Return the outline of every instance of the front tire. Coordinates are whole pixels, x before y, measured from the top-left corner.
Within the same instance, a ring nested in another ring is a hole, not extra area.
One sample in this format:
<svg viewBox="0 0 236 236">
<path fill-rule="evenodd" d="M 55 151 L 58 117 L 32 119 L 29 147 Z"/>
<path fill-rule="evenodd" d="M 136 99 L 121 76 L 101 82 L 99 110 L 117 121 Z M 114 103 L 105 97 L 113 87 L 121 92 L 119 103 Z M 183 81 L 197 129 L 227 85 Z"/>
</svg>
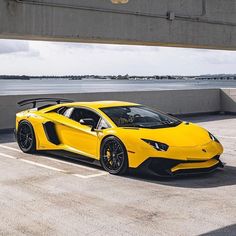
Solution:
<svg viewBox="0 0 236 236">
<path fill-rule="evenodd" d="M 100 154 L 100 161 L 103 168 L 111 174 L 118 175 L 126 174 L 124 173 L 127 172 L 128 168 L 128 161 L 127 152 L 123 143 L 117 138 L 113 136 L 108 136 L 110 137 L 105 138 L 103 142 L 102 142 Z"/>
<path fill-rule="evenodd" d="M 36 141 L 33 126 L 29 123 L 31 122 L 25 121 L 21 121 L 18 127 L 17 134 L 17 142 L 21 150 L 26 153 L 34 153 L 36 150 Z"/>
</svg>

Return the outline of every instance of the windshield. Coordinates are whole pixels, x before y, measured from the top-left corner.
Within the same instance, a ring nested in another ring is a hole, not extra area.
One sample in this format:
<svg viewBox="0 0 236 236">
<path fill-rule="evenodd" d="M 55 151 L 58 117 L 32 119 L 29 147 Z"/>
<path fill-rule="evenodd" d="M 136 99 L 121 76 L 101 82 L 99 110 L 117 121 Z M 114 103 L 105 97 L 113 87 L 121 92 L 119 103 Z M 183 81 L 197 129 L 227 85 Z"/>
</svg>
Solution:
<svg viewBox="0 0 236 236">
<path fill-rule="evenodd" d="M 151 128 L 160 128 L 165 127 L 176 126 L 180 124 L 182 122 L 177 119 L 173 117 L 167 115 L 160 112 L 155 111 L 149 108 L 142 106 L 118 106 L 120 107 L 101 108 L 102 111 L 119 127 L 130 127 Z"/>
</svg>

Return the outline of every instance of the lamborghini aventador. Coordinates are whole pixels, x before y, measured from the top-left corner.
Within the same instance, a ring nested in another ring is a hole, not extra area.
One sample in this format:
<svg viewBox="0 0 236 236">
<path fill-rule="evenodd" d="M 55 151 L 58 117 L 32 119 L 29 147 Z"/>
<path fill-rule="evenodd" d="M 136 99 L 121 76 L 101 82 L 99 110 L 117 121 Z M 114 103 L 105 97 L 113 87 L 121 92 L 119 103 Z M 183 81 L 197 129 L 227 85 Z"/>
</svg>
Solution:
<svg viewBox="0 0 236 236">
<path fill-rule="evenodd" d="M 129 168 L 143 169 L 161 176 L 173 176 L 183 174 L 192 174 L 210 172 L 220 167 L 223 167 L 220 157 L 223 151 L 223 147 L 217 138 L 205 129 L 195 124 L 183 121 L 158 110 L 154 110 L 142 105 L 128 102 L 114 101 L 76 102 L 65 99 L 46 98 L 24 100 L 18 103 L 21 106 L 33 104 L 32 108 L 23 111 L 16 114 L 16 136 L 18 144 L 21 150 L 26 153 L 31 153 L 39 151 L 55 151 L 60 152 L 67 156 L 90 162 L 98 161 L 105 170 L 112 174 L 124 174 Z"/>
</svg>

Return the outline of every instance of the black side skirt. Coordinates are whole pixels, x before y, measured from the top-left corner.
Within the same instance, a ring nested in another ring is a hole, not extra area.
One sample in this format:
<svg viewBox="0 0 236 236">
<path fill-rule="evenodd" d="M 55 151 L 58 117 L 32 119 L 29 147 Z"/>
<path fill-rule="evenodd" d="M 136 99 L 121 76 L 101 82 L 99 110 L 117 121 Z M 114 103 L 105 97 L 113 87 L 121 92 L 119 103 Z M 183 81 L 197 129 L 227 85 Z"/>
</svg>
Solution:
<svg viewBox="0 0 236 236">
<path fill-rule="evenodd" d="M 91 164 L 98 166 L 102 166 L 100 165 L 100 161 L 97 160 L 89 157 L 78 154 L 63 150 L 48 150 L 43 152 L 47 153 L 50 154 L 50 155 L 65 159 L 70 159 L 76 161 L 80 161 L 84 163 Z"/>
</svg>

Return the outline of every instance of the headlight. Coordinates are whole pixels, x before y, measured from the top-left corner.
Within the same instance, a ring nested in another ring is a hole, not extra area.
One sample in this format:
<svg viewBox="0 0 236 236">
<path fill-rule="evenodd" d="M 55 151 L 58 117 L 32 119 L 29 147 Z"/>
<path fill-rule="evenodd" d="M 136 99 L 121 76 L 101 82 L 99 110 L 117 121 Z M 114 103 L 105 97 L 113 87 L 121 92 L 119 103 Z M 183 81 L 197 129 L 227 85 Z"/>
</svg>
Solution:
<svg viewBox="0 0 236 236">
<path fill-rule="evenodd" d="M 209 135 L 209 136 L 211 139 L 212 140 L 216 142 L 220 143 L 218 139 L 212 134 L 209 132 L 208 131 Z"/>
<path fill-rule="evenodd" d="M 167 151 L 169 147 L 168 145 L 163 143 L 151 140 L 146 139 L 142 139 L 142 140 L 150 145 L 154 148 L 159 151 Z"/>
</svg>

